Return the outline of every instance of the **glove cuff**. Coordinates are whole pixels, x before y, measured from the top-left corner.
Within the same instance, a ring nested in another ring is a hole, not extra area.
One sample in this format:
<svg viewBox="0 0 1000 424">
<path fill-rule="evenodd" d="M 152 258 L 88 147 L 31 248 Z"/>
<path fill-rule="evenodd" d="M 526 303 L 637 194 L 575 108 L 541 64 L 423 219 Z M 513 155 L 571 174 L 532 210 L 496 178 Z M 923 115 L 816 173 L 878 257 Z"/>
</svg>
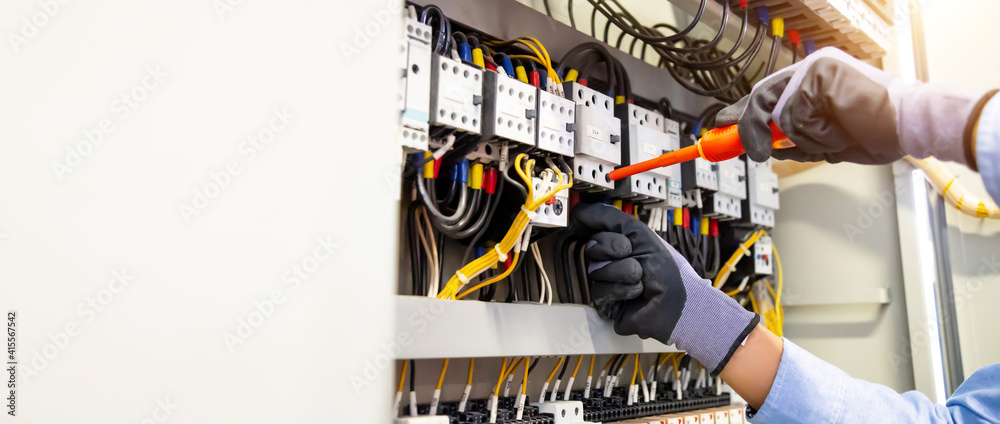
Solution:
<svg viewBox="0 0 1000 424">
<path fill-rule="evenodd" d="M 963 141 L 966 163 L 973 171 L 978 171 L 977 157 L 975 151 L 975 138 L 979 120 L 986 105 L 1000 90 L 995 89 L 986 93 L 974 106 L 973 111 L 966 124 Z"/>
<path fill-rule="evenodd" d="M 889 89 L 897 114 L 897 131 L 902 152 L 918 158 L 935 157 L 940 159 L 969 165 L 966 152 L 968 124 L 974 118 L 977 101 L 983 97 L 981 93 L 974 93 L 948 84 L 934 83 L 904 83 L 900 81 L 891 85 Z"/>
<path fill-rule="evenodd" d="M 696 359 L 710 371 L 713 377 L 718 375 L 753 328 L 759 323 L 760 317 L 756 314 L 745 309 L 734 300 L 721 291 L 713 287 L 708 280 L 700 279 L 693 281 L 685 277 L 685 284 L 687 291 L 687 301 L 680 319 L 671 336 L 670 342 Z"/>
</svg>

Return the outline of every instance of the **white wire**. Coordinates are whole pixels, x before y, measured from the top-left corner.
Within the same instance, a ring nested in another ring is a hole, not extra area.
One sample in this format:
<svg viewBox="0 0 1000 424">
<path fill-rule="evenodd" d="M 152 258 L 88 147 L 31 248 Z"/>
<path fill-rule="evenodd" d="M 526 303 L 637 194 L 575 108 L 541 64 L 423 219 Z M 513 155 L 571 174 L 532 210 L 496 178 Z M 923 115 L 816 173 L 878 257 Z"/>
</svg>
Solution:
<svg viewBox="0 0 1000 424">
<path fill-rule="evenodd" d="M 428 258 L 429 266 L 428 268 L 431 280 L 431 283 L 428 288 L 428 297 L 436 298 L 439 288 L 440 276 L 438 266 L 438 254 L 433 231 L 426 211 L 421 206 L 417 211 L 418 216 L 416 220 L 418 234 Z M 426 235 L 423 233 L 426 227 Z"/>
<path fill-rule="evenodd" d="M 553 290 L 550 280 L 544 268 L 539 248 L 538 249 L 537 242 L 531 245 L 533 254 L 537 263 L 537 265 L 542 277 L 542 281 L 546 285 L 548 298 L 546 302 L 549 306 L 552 304 L 553 298 L 552 294 Z"/>
</svg>

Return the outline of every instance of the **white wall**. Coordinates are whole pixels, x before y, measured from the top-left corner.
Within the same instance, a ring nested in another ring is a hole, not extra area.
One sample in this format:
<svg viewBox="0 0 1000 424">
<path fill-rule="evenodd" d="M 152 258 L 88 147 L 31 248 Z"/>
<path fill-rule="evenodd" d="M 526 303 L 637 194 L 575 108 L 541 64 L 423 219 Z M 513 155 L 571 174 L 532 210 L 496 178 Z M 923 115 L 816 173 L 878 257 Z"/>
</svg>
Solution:
<svg viewBox="0 0 1000 424">
<path fill-rule="evenodd" d="M 380 365 L 379 354 L 392 336 L 398 187 L 391 178 L 399 150 L 393 143 L 396 89 L 399 18 L 385 11 L 387 2 L 235 1 L 140 2 L 117 0 L 82 2 L 18 0 L 0 3 L 0 26 L 4 33 L 0 65 L 0 233 L 0 311 L 18 310 L 20 367 L 17 418 L 4 417 L 1 422 L 60 423 L 164 422 L 241 422 L 388 422 L 392 363 L 364 374 L 366 360 Z M 373 36 L 356 54 L 347 57 L 342 49 L 367 25 Z M 82 149 L 85 157 L 59 178 L 53 163 L 66 164 L 67 149 Z M 276 134 L 251 157 L 246 144 L 249 136 L 268 138 L 268 130 Z M 98 146 L 78 146 L 89 132 L 110 127 Z M 195 193 L 214 181 L 225 188 L 209 188 L 211 200 L 197 202 Z M 142 97 L 130 111 L 118 102 L 122 95 Z M 289 111 L 288 123 L 275 119 L 274 109 Z M 189 205 L 199 213 L 186 220 L 180 206 Z M 128 286 L 110 281 L 123 269 Z M 26 44 L 10 45 L 11 34 L 25 37 Z M 329 238 L 335 245 L 329 255 L 322 246 Z M 241 328 L 240 320 L 251 320 L 255 328 Z M 23 28 L 33 18 L 41 28 Z M 170 413 L 155 409 L 169 403 Z M 354 390 L 359 377 L 367 384 Z M 281 303 L 266 305 L 272 295 Z"/>
<path fill-rule="evenodd" d="M 995 306 L 1000 297 L 1000 222 L 969 217 L 950 209 L 948 213 L 950 250 L 959 322 L 964 371 L 967 376 L 982 366 L 1000 362 L 1000 340 L 996 336 L 996 322 L 1000 321 L 1000 311 Z M 985 91 L 994 88 L 1000 88 L 1000 54 L 990 47 L 1000 36 L 1000 29 L 994 21 L 1000 12 L 1000 2 L 989 0 L 936 1 L 923 1 L 929 74 L 932 81 L 954 83 L 969 89 Z M 988 196 L 978 175 L 961 165 L 953 165 L 949 168 L 958 175 L 961 182 L 976 195 L 983 198 Z"/>
</svg>

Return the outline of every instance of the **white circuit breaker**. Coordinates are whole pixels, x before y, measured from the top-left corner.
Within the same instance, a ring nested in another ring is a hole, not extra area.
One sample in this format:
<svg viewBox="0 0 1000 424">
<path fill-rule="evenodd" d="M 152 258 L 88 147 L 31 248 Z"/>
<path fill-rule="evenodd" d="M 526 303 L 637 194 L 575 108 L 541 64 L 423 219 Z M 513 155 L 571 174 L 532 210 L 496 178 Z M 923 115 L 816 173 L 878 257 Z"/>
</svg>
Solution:
<svg viewBox="0 0 1000 424">
<path fill-rule="evenodd" d="M 568 98 L 576 104 L 576 124 L 574 154 L 575 181 L 582 188 L 597 191 L 610 190 L 614 188 L 614 183 L 607 174 L 621 163 L 621 150 L 620 145 L 622 141 L 620 120 L 614 115 L 614 101 L 611 97 L 574 82 L 567 82 L 564 87 Z"/>
<path fill-rule="evenodd" d="M 432 71 L 430 93 L 430 124 L 459 130 L 469 133 L 480 134 L 482 125 L 480 121 L 482 116 L 483 90 L 483 71 L 440 55 L 432 55 Z"/>
<path fill-rule="evenodd" d="M 676 150 L 679 146 L 672 144 L 670 136 L 663 130 L 665 118 L 659 113 L 628 103 L 617 106 L 618 115 L 622 118 L 622 165 L 631 165 L 655 158 L 669 151 Z M 617 197 L 639 203 L 660 203 L 666 201 L 670 175 L 677 171 L 674 177 L 679 179 L 679 170 L 675 167 L 669 168 L 658 168 L 618 180 L 613 195 Z"/>
<path fill-rule="evenodd" d="M 500 138 L 531 146 L 535 145 L 535 135 L 538 112 L 536 104 L 538 89 L 531 85 L 492 71 L 484 71 L 483 112 L 483 120 L 482 133 L 486 139 Z"/>
<path fill-rule="evenodd" d="M 535 218 L 531 221 L 534 226 L 551 228 L 558 227 L 566 227 L 568 222 L 569 210 L 569 190 L 559 190 L 549 201 L 542 205 L 537 209 Z M 533 176 L 532 181 L 536 193 L 546 191 L 551 188 L 542 187 L 543 183 L 541 179 Z"/>
<path fill-rule="evenodd" d="M 401 145 L 406 148 L 423 151 L 428 150 L 428 138 L 431 82 L 431 51 L 430 47 L 431 33 L 431 27 L 412 19 L 405 19 L 405 36 L 402 42 L 402 60 L 400 96 L 401 123 L 397 137 Z"/>
<path fill-rule="evenodd" d="M 575 119 L 576 108 L 574 102 L 563 97 L 544 91 L 540 90 L 537 98 L 538 124 L 536 145 L 539 149 L 568 157 L 574 157 L 575 133 L 576 128 Z"/>
<path fill-rule="evenodd" d="M 760 163 L 752 161 L 747 161 L 747 199 L 744 203 L 746 213 L 743 220 L 754 225 L 773 228 L 775 224 L 775 213 L 780 207 L 779 197 L 778 176 L 772 171 L 771 160 Z"/>
</svg>

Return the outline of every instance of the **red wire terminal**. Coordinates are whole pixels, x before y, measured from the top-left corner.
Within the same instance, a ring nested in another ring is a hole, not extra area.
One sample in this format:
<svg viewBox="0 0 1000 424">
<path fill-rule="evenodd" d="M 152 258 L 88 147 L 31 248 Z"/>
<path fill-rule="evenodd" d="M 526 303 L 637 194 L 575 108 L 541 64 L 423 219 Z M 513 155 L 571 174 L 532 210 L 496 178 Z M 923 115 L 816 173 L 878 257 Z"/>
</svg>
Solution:
<svg viewBox="0 0 1000 424">
<path fill-rule="evenodd" d="M 494 194 L 496 186 L 498 174 L 496 168 L 490 168 L 484 173 L 483 180 L 483 186 L 488 194 Z"/>
<path fill-rule="evenodd" d="M 682 210 L 683 212 L 683 221 L 682 228 L 686 229 L 690 228 L 690 219 L 689 210 L 686 208 Z"/>
<path fill-rule="evenodd" d="M 588 83 L 587 79 L 585 79 L 581 78 L 580 80 L 579 78 L 577 82 L 581 85 L 586 87 L 587 85 L 588 87 Z"/>
<path fill-rule="evenodd" d="M 625 214 L 632 215 L 633 213 L 633 205 L 630 203 L 624 203 L 622 209 L 622 210 Z"/>
<path fill-rule="evenodd" d="M 540 76 L 538 72 L 536 71 L 531 71 L 529 78 L 530 84 L 536 87 L 540 87 Z"/>
<path fill-rule="evenodd" d="M 512 256 L 508 256 L 504 263 L 505 265 L 505 270 L 509 269 L 512 265 Z"/>
<path fill-rule="evenodd" d="M 740 7 L 743 8 L 747 8 L 748 6 L 748 0 L 740 0 L 739 3 Z"/>
<path fill-rule="evenodd" d="M 434 160 L 433 167 L 433 178 L 438 178 L 442 160 L 443 159 L 439 158 Z"/>
<path fill-rule="evenodd" d="M 718 236 L 719 234 L 718 220 L 716 219 L 710 219 L 709 222 L 709 236 Z"/>
<path fill-rule="evenodd" d="M 790 41 L 794 46 L 798 47 L 800 42 L 800 35 L 798 31 L 796 30 L 789 30 L 788 32 L 788 36 Z"/>
</svg>

